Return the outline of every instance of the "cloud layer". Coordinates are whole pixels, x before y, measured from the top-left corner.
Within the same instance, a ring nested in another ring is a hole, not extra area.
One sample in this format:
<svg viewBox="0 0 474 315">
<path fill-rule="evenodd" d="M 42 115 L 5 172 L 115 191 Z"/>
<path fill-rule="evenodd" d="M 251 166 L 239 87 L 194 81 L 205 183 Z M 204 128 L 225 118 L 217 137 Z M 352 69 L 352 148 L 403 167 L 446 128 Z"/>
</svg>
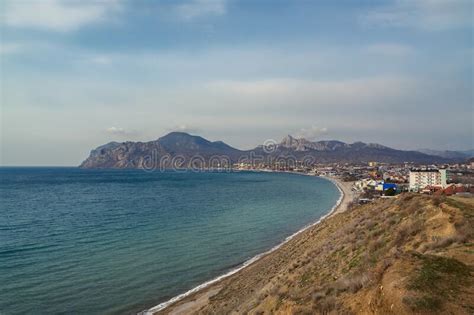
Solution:
<svg viewBox="0 0 474 315">
<path fill-rule="evenodd" d="M 222 140 L 238 148 L 252 148 L 268 139 L 280 139 L 288 133 L 311 139 L 375 142 L 398 148 L 470 149 L 474 145 L 472 95 L 473 82 L 471 1 L 411 0 L 343 3 L 339 1 L 277 1 L 273 2 L 208 0 L 144 1 L 113 0 L 97 1 L 60 0 L 27 1 L 6 0 L 2 2 L 0 53 L 2 72 L 2 163 L 8 165 L 77 165 L 92 148 L 110 141 L 153 140 L 170 131 L 183 131 L 201 135 L 211 140 Z"/>
<path fill-rule="evenodd" d="M 189 20 L 201 17 L 212 15 L 218 16 L 226 14 L 226 10 L 227 0 L 191 0 L 189 2 L 177 5 L 176 10 L 179 16 L 185 20 Z"/>
<path fill-rule="evenodd" d="M 473 2 L 470 0 L 452 0 L 448 1 L 440 0 L 398 0 L 391 4 L 381 6 L 361 16 L 361 22 L 371 25 L 377 25 L 399 27 L 413 27 L 427 30 L 434 31 L 472 26 Z"/>
<path fill-rule="evenodd" d="M 4 22 L 7 26 L 21 28 L 42 29 L 63 32 L 74 31 L 84 26 L 95 23 L 102 22 L 108 18 L 110 13 L 115 12 L 120 8 L 119 2 L 115 0 L 106 0 L 90 2 L 55 0 L 29 1 L 25 2 L 21 1 L 7 0 L 4 4 Z"/>
<path fill-rule="evenodd" d="M 294 134 L 294 137 L 299 138 L 303 138 L 307 140 L 314 141 L 315 141 L 327 135 L 328 133 L 328 128 L 324 127 L 319 127 L 314 125 L 307 128 L 302 128 Z"/>
</svg>

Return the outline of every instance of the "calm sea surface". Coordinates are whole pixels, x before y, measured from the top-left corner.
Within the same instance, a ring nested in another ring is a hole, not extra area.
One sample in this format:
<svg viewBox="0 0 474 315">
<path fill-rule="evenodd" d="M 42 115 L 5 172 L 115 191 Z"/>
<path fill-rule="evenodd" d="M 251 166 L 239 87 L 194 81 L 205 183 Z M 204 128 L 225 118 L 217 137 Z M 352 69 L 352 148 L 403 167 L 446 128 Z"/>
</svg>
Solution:
<svg viewBox="0 0 474 315">
<path fill-rule="evenodd" d="M 270 249 L 307 224 L 317 220 L 331 209 L 339 197 L 338 189 L 329 181 L 319 178 L 286 174 L 242 172 L 234 173 L 203 173 L 147 172 L 136 170 L 84 170 L 73 168 L 0 168 L 0 314 L 130 314 L 148 308 L 186 291 L 235 267 L 257 254 Z"/>
</svg>

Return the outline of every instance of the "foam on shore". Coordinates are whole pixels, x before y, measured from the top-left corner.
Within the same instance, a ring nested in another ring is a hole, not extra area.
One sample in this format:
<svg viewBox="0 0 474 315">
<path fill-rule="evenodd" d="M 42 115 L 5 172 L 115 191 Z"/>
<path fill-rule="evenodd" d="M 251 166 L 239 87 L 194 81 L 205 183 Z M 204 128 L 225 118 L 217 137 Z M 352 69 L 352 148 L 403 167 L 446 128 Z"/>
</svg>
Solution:
<svg viewBox="0 0 474 315">
<path fill-rule="evenodd" d="M 147 310 L 138 313 L 138 315 L 151 315 L 162 310 L 175 303 L 187 297 L 188 296 L 198 292 L 222 280 L 231 276 L 267 255 L 275 251 L 301 233 L 318 224 L 331 215 L 332 215 L 341 204 L 344 198 L 344 193 L 338 182 L 332 178 L 324 176 L 318 176 L 330 181 L 336 186 L 340 193 L 340 196 L 336 203 L 329 212 L 317 220 L 317 221 L 305 226 L 291 235 L 286 237 L 284 241 L 265 252 L 258 254 L 244 262 L 242 265 L 229 271 L 228 272 L 213 279 L 203 283 L 191 289 L 186 292 L 176 296 Z M 305 175 L 307 174 L 295 173 L 301 175 Z"/>
</svg>

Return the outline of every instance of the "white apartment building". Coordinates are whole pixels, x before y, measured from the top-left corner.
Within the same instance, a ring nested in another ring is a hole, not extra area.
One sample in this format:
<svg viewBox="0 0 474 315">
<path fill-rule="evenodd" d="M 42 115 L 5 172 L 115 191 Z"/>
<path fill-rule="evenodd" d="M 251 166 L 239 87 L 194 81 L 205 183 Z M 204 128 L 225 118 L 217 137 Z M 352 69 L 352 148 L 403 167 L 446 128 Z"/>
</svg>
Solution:
<svg viewBox="0 0 474 315">
<path fill-rule="evenodd" d="M 414 169 L 410 170 L 409 177 L 409 187 L 410 191 L 418 191 L 425 188 L 427 186 L 436 186 L 444 188 L 447 186 L 447 176 L 445 168 L 440 170 L 436 169 L 420 168 L 422 169 Z"/>
</svg>

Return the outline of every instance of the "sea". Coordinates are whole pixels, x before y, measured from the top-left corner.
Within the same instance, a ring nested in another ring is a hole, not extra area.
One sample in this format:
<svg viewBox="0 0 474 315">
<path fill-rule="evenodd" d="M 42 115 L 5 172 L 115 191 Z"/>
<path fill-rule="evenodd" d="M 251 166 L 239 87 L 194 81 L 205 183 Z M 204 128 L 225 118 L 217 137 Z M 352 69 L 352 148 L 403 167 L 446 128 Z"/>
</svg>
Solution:
<svg viewBox="0 0 474 315">
<path fill-rule="evenodd" d="M 332 209 L 340 197 L 339 189 L 330 181 L 323 178 L 286 173 L 254 172 L 214 172 L 118 170 L 95 170 L 60 167 L 44 167 L 30 168 L 2 167 L 0 171 L 0 314 L 134 314 L 158 305 L 234 270 L 255 259 L 262 253 L 270 250 L 298 231 L 317 221 Z"/>
</svg>

